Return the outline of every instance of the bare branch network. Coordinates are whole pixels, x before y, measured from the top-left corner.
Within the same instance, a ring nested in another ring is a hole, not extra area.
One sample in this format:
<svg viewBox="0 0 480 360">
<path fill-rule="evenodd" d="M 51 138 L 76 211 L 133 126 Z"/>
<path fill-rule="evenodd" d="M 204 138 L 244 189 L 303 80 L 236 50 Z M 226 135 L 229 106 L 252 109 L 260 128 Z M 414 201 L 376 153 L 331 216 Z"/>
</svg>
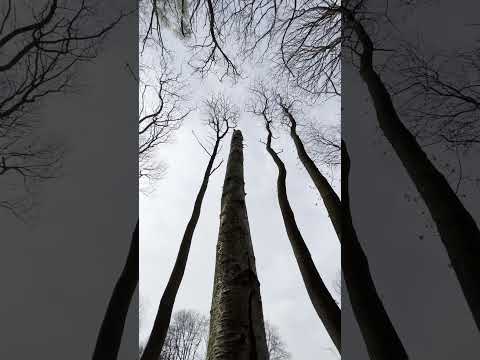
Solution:
<svg viewBox="0 0 480 360">
<path fill-rule="evenodd" d="M 72 91 L 76 64 L 93 60 L 98 54 L 101 43 L 105 37 L 127 14 L 120 13 L 115 19 L 106 20 L 101 17 L 97 5 L 90 1 L 53 0 L 33 3 L 8 0 L 0 4 L 0 175 L 10 176 L 9 183 L 18 182 L 24 185 L 18 186 L 12 198 L 1 198 L 0 204 L 10 210 L 17 209 L 19 214 L 28 210 L 32 204 L 31 194 L 33 190 L 29 187 L 52 178 L 57 175 L 63 152 L 60 145 L 43 143 L 38 135 L 42 125 L 38 113 L 44 100 L 55 94 Z M 23 194 L 19 189 L 24 186 Z"/>
<path fill-rule="evenodd" d="M 139 137 L 139 177 L 151 180 L 158 180 L 164 173 L 166 169 L 164 164 L 155 160 L 154 150 L 158 145 L 167 143 L 171 141 L 175 131 L 179 129 L 185 118 L 190 114 L 191 110 L 185 104 L 188 100 L 185 94 L 185 86 L 180 73 L 176 73 L 171 69 L 162 61 L 159 67 L 153 71 L 154 76 L 153 85 L 142 79 L 139 84 Z M 141 71 L 148 71 L 146 68 Z"/>
</svg>

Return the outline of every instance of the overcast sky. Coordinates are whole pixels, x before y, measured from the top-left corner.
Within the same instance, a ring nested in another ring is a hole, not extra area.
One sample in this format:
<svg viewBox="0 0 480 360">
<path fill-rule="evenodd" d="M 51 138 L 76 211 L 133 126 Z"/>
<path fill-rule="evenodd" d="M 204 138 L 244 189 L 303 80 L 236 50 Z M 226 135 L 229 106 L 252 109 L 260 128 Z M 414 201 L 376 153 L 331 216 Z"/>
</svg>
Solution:
<svg viewBox="0 0 480 360">
<path fill-rule="evenodd" d="M 248 88 L 254 78 L 262 77 L 268 70 L 268 62 L 262 66 L 246 66 L 249 76 L 235 85 L 230 82 L 220 83 L 214 75 L 202 81 L 195 76 L 188 77 L 188 90 L 192 105 L 200 105 L 200 101 L 211 94 L 221 92 L 230 97 L 241 110 L 239 125 L 244 137 L 244 157 L 246 201 L 261 291 L 265 319 L 277 326 L 294 359 L 338 359 L 335 348 L 309 300 L 285 230 L 277 200 L 276 191 L 277 168 L 260 141 L 267 138 L 260 119 L 243 110 L 249 97 Z M 157 159 L 166 161 L 169 167 L 165 178 L 155 185 L 155 191 L 147 196 L 140 194 L 140 299 L 143 313 L 141 317 L 140 342 L 145 341 L 151 329 L 160 299 L 172 269 L 186 224 L 190 217 L 208 158 L 192 134 L 192 129 L 201 137 L 207 133 L 202 121 L 206 118 L 201 109 L 191 113 L 171 144 L 163 145 L 156 152 Z M 340 299 L 335 291 L 340 271 L 340 246 L 321 200 L 313 188 L 313 184 L 297 158 L 291 139 L 284 132 L 276 131 L 280 138 L 273 143 L 277 150 L 283 149 L 281 156 L 287 167 L 287 191 L 299 226 L 321 276 L 335 298 Z M 193 239 L 186 271 L 176 299 L 174 311 L 182 309 L 192 309 L 208 315 L 210 310 L 214 273 L 215 253 L 219 222 L 220 200 L 225 171 L 225 163 L 211 178 L 203 204 L 201 214 Z M 331 101 L 315 108 L 317 119 L 323 124 L 335 124 L 340 121 L 340 102 Z M 224 141 L 224 146 L 217 159 L 227 159 L 231 137 L 231 132 Z M 182 48 L 175 44 L 176 64 L 186 58 Z M 184 74 L 189 74 L 191 69 L 183 65 Z"/>
</svg>

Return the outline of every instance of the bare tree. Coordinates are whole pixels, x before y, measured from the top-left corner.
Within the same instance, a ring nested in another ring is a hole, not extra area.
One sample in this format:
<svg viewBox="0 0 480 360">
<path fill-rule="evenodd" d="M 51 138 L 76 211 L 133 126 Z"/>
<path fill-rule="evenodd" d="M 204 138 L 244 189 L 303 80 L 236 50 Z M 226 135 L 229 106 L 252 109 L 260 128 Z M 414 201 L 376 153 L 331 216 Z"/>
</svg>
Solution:
<svg viewBox="0 0 480 360">
<path fill-rule="evenodd" d="M 168 28 L 172 31 L 182 40 L 186 42 L 194 53 L 190 62 L 195 71 L 204 76 L 218 65 L 222 66 L 221 77 L 231 76 L 235 78 L 240 74 L 237 66 L 225 49 L 227 43 L 224 30 L 225 23 L 223 19 L 217 19 L 223 12 L 224 6 L 221 2 L 210 0 L 195 0 L 191 1 L 185 0 L 178 1 L 174 0 L 161 1 L 155 0 L 142 0 L 141 4 L 144 28 L 142 36 L 144 45 L 151 43 L 159 45 L 162 53 L 168 52 L 164 39 L 163 31 Z"/>
<path fill-rule="evenodd" d="M 307 152 L 303 142 L 297 132 L 297 122 L 292 112 L 293 102 L 289 103 L 286 99 L 279 96 L 278 101 L 284 115 L 288 120 L 288 124 L 290 131 L 290 135 L 295 145 L 298 156 L 308 173 L 323 200 L 331 221 L 337 234 L 339 241 L 343 240 L 341 232 L 342 226 L 342 215 L 340 199 L 333 189 L 325 176 L 321 172 Z M 330 153 L 330 157 L 338 156 L 339 150 L 339 145 L 333 142 L 328 142 L 327 146 L 331 147 Z M 322 148 L 326 148 L 326 146 L 322 146 Z M 324 137 L 322 140 L 326 140 Z"/>
<path fill-rule="evenodd" d="M 340 55 L 342 39 L 341 30 L 342 25 L 340 12 L 327 9 L 340 6 L 340 0 L 257 0 L 253 1 L 237 0 L 168 0 L 164 1 L 152 0 L 143 0 L 143 32 L 144 45 L 151 42 L 160 45 L 163 53 L 168 51 L 163 40 L 163 31 L 168 28 L 189 45 L 193 53 L 190 63 L 196 71 L 203 75 L 222 67 L 221 78 L 228 76 L 236 78 L 241 74 L 240 65 L 247 59 L 257 54 L 274 61 L 276 73 L 284 73 L 298 87 L 315 96 L 322 94 L 331 94 L 338 95 L 340 91 Z"/>
<path fill-rule="evenodd" d="M 184 89 L 184 84 L 180 73 L 175 72 L 162 60 L 157 67 L 153 70 L 145 66 L 141 71 L 145 74 L 144 79 L 140 79 L 139 136 L 139 179 L 144 180 L 155 181 L 162 177 L 166 169 L 166 165 L 155 160 L 156 150 L 160 144 L 168 143 L 172 138 L 175 131 L 179 129 L 185 118 L 190 114 L 190 110 L 186 104 L 187 100 Z M 154 79 L 150 81 L 149 77 L 153 74 Z"/>
<path fill-rule="evenodd" d="M 205 358 L 205 347 L 208 335 L 208 319 L 204 316 L 192 310 L 180 310 L 173 315 L 172 323 L 170 324 L 162 351 L 160 355 L 160 360 L 199 360 Z"/>
<path fill-rule="evenodd" d="M 474 219 L 462 203 L 444 176 L 429 158 L 415 137 L 402 121 L 392 99 L 391 95 L 381 77 L 374 66 L 373 53 L 378 50 L 363 24 L 369 12 L 362 9 L 363 2 L 359 1 L 348 7 L 343 6 L 330 9 L 341 13 L 344 17 L 346 26 L 352 33 L 351 48 L 358 58 L 360 63 L 358 70 L 361 77 L 367 87 L 375 108 L 379 127 L 399 158 L 424 201 L 433 219 L 471 311 L 476 324 L 480 329 L 480 288 L 477 283 L 480 276 L 480 264 L 478 260 L 480 253 L 480 231 Z"/>
<path fill-rule="evenodd" d="M 139 261 L 138 257 L 139 245 L 139 223 L 137 222 L 131 239 L 131 243 L 126 262 L 119 278 L 115 286 L 107 308 L 107 310 L 100 329 L 92 359 L 97 360 L 116 359 L 120 348 L 123 331 L 130 304 L 138 284 L 139 274 Z"/>
<path fill-rule="evenodd" d="M 370 271 L 368 259 L 357 236 L 354 226 L 350 208 L 349 185 L 350 159 L 345 142 L 342 141 L 342 200 L 344 219 L 344 240 L 342 244 L 342 268 L 343 276 L 352 307 L 371 359 L 409 359 L 406 351 L 392 323 L 376 290 Z"/>
<path fill-rule="evenodd" d="M 480 80 L 479 76 L 480 64 L 480 53 L 479 49 L 457 52 L 449 56 L 427 56 L 423 54 L 411 44 L 404 44 L 400 50 L 395 52 L 395 56 L 387 62 L 391 65 L 387 68 L 393 73 L 397 81 L 388 87 L 393 96 L 401 100 L 399 107 L 399 112 L 406 120 L 411 131 L 424 147 L 433 144 L 442 144 L 452 150 L 468 150 L 480 143 Z"/>
<path fill-rule="evenodd" d="M 161 360 L 196 360 L 205 359 L 206 355 L 206 348 L 208 341 L 209 318 L 193 310 L 181 310 L 174 313 L 160 357 Z M 270 360 L 287 360 L 291 358 L 285 343 L 281 337 L 278 328 L 265 320 L 265 325 L 266 341 Z M 144 348 L 141 343 L 140 348 L 140 356 Z"/>
<path fill-rule="evenodd" d="M 280 335 L 278 328 L 267 321 L 265 321 L 265 327 L 266 339 L 269 356 L 269 360 L 287 360 L 291 359 L 291 354 L 287 351 L 286 346 Z"/>
<path fill-rule="evenodd" d="M 298 134 L 302 140 L 307 153 L 318 167 L 324 167 L 330 171 L 341 165 L 340 146 L 340 141 L 341 135 L 340 126 L 336 125 L 332 125 L 326 126 L 318 122 L 310 121 L 302 124 L 303 128 L 297 130 Z"/>
<path fill-rule="evenodd" d="M 63 153 L 62 145 L 44 142 L 40 135 L 43 125 L 39 115 L 44 101 L 54 95 L 71 91 L 74 87 L 75 73 L 78 64 L 94 60 L 99 54 L 100 47 L 107 34 L 128 14 L 120 13 L 113 19 L 106 19 L 100 13 L 98 4 L 93 1 L 52 0 L 35 2 L 7 0 L 0 5 L 0 172 L 3 179 L 15 186 L 12 196 L 0 199 L 0 205 L 22 216 L 32 208 L 35 186 L 57 176 Z M 116 284 L 98 336 L 93 359 L 115 359 L 119 350 L 124 325 L 130 302 L 138 282 L 138 223 L 137 223 L 125 266 Z M 18 186 L 19 180 L 23 185 L 23 195 Z"/>
<path fill-rule="evenodd" d="M 211 312 L 210 333 L 206 360 L 250 359 L 267 360 L 268 358 L 259 281 L 257 276 L 254 253 L 251 239 L 245 200 L 243 161 L 243 138 L 240 130 L 234 130 L 231 143 L 221 201 L 220 225 L 216 253 L 216 260 Z"/>
<path fill-rule="evenodd" d="M 340 5 L 340 1 L 336 0 L 290 1 L 286 19 L 282 20 L 279 29 L 281 38 L 279 46 L 280 70 L 285 69 L 294 79 L 294 83 L 300 88 L 315 96 L 326 94 L 340 95 L 341 75 L 340 67 L 342 40 L 342 18 L 341 13 L 331 10 Z"/>
<path fill-rule="evenodd" d="M 0 200 L 0 206 L 8 209 L 21 216 L 30 209 L 35 185 L 57 176 L 63 151 L 61 145 L 44 142 L 39 135 L 42 126 L 39 114 L 42 102 L 53 95 L 66 92 L 72 89 L 76 65 L 80 63 L 93 60 L 98 54 L 99 46 L 104 38 L 126 14 L 121 13 L 113 20 L 101 19 L 97 11 L 97 6 L 90 1 L 51 0 L 34 3 L 8 0 L 0 4 L 0 176 L 9 184 L 21 182 L 24 187 L 23 195 L 12 191 Z"/>
<path fill-rule="evenodd" d="M 251 110 L 255 115 L 262 116 L 268 136 L 265 144 L 267 151 L 270 155 L 278 168 L 277 189 L 278 199 L 287 234 L 289 239 L 308 294 L 313 305 L 319 317 L 339 352 L 341 348 L 341 313 L 338 306 L 326 287 L 320 276 L 301 233 L 296 222 L 294 214 L 289 202 L 286 189 L 286 182 L 287 172 L 284 164 L 278 154 L 272 147 L 272 123 L 271 116 L 272 107 L 268 96 L 263 91 L 253 89 L 256 97 L 256 104 L 252 106 Z"/>
<path fill-rule="evenodd" d="M 205 151 L 209 155 L 209 159 L 200 188 L 195 201 L 193 211 L 184 233 L 175 264 L 164 292 L 161 298 L 158 310 L 151 333 L 141 358 L 143 360 L 158 360 L 166 337 L 175 299 L 182 280 L 186 265 L 193 234 L 200 215 L 202 202 L 208 185 L 209 178 L 223 162 L 220 162 L 216 167 L 214 164 L 222 141 L 231 128 L 235 128 L 238 117 L 238 113 L 228 100 L 221 96 L 213 97 L 205 102 L 207 110 L 207 125 L 211 133 L 209 139 L 213 148 L 209 149 L 204 145 L 200 144 Z"/>
<path fill-rule="evenodd" d="M 345 159 L 342 158 L 342 194 L 345 198 L 342 203 L 329 183 L 306 151 L 305 146 L 297 131 L 297 124 L 296 115 L 293 114 L 295 102 L 284 95 L 280 95 L 261 87 L 257 87 L 255 92 L 264 102 L 265 115 L 268 115 L 268 107 L 271 102 L 280 107 L 296 147 L 298 155 L 315 184 L 319 194 L 324 200 L 328 213 L 336 216 L 330 215 L 330 219 L 336 230 L 341 228 L 343 232 L 337 231 L 337 236 L 342 242 L 342 268 L 354 310 L 371 358 L 376 359 L 384 359 L 389 353 L 402 359 L 406 359 L 407 355 L 389 318 L 378 295 L 370 273 L 367 258 L 357 237 L 351 217 L 348 190 L 349 160 L 348 154 L 344 150 Z M 340 145 L 334 137 L 330 139 L 323 137 L 316 143 L 319 151 L 328 151 L 328 159 L 340 158 Z M 341 292 L 340 279 L 334 286 L 338 296 Z M 333 193 L 335 197 L 329 199 Z M 274 110 L 274 115 L 279 115 Z M 322 150 L 323 146 L 328 150 Z"/>
</svg>

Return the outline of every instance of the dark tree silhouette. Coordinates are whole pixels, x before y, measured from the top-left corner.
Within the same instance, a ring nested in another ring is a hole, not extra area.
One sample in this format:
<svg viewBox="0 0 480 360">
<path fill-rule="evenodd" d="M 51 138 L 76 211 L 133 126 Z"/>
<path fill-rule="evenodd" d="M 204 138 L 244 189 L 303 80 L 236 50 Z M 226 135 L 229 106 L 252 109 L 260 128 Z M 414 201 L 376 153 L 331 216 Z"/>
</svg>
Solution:
<svg viewBox="0 0 480 360">
<path fill-rule="evenodd" d="M 379 74 L 374 66 L 373 54 L 377 49 L 362 22 L 364 12 L 360 12 L 361 1 L 354 7 L 337 7 L 328 9 L 342 14 L 345 20 L 346 27 L 352 31 L 351 43 L 359 46 L 350 45 L 360 59 L 359 74 L 366 85 L 376 111 L 378 124 L 385 137 L 392 146 L 425 203 L 435 223 L 450 260 L 478 328 L 480 328 L 480 288 L 477 283 L 480 276 L 480 264 L 478 260 L 480 253 L 480 231 L 474 219 L 462 203 L 444 176 L 434 165 L 411 132 L 402 121 L 393 103 L 391 95 Z"/>
<path fill-rule="evenodd" d="M 21 216 L 28 212 L 32 206 L 35 185 L 57 176 L 63 151 L 59 144 L 45 143 L 38 134 L 42 128 L 39 113 L 42 102 L 53 95 L 72 90 L 76 64 L 92 60 L 99 54 L 99 46 L 106 36 L 121 20 L 126 14 L 121 13 L 113 20 L 102 19 L 97 12 L 97 8 L 89 1 L 54 0 L 31 3 L 8 0 L 0 4 L 0 174 L 3 180 L 14 184 L 23 183 L 24 191 L 5 192 L 0 200 L 0 205 Z"/>
<path fill-rule="evenodd" d="M 211 310 L 210 333 L 206 360 L 245 360 L 249 359 L 268 360 L 268 355 L 260 290 L 260 285 L 257 275 L 245 201 L 243 161 L 243 138 L 240 130 L 234 130 L 232 138 L 222 195 L 219 233 L 216 251 L 216 260 L 213 292 Z"/>
<path fill-rule="evenodd" d="M 139 261 L 138 257 L 139 249 L 139 223 L 137 222 L 132 237 L 127 259 L 121 274 L 115 286 L 104 318 L 100 329 L 92 359 L 97 360 L 117 359 L 118 353 L 120 349 L 123 331 L 130 304 L 138 284 L 139 274 Z"/>
<path fill-rule="evenodd" d="M 342 199 L 344 222 L 344 239 L 342 243 L 342 272 L 354 313 L 358 323 L 369 354 L 371 359 L 409 359 L 404 348 L 376 290 L 369 268 L 368 260 L 358 239 L 353 223 L 352 215 L 350 209 L 349 186 L 350 158 L 344 141 L 342 141 Z"/>
<path fill-rule="evenodd" d="M 298 134 L 302 140 L 307 153 L 319 169 L 323 167 L 327 170 L 331 170 L 341 165 L 340 146 L 341 131 L 339 125 L 335 125 L 327 126 L 316 121 L 311 121 L 307 122 L 302 122 L 303 129 L 299 129 Z"/>
<path fill-rule="evenodd" d="M 381 359 L 390 354 L 396 354 L 389 356 L 407 359 L 406 353 L 376 291 L 370 272 L 367 258 L 358 239 L 351 216 L 348 191 L 349 159 L 346 149 L 342 150 L 342 188 L 343 204 L 339 199 L 334 190 L 307 152 L 303 142 L 297 132 L 297 120 L 294 114 L 294 101 L 288 97 L 259 87 L 256 92 L 267 102 L 274 102 L 280 107 L 281 111 L 286 118 L 290 134 L 295 144 L 298 155 L 315 184 L 320 196 L 324 199 L 334 195 L 329 202 L 325 202 L 326 208 L 330 207 L 329 212 L 338 216 L 330 216 L 331 223 L 344 231 L 337 231 L 337 235 L 342 241 L 342 267 L 347 288 L 355 315 L 357 319 L 371 359 Z M 340 158 L 340 146 L 334 138 L 327 137 L 321 132 L 316 134 L 319 138 L 316 145 L 318 151 L 325 151 L 320 148 L 327 148 L 327 160 Z"/>
<path fill-rule="evenodd" d="M 225 49 L 226 45 L 226 34 L 223 30 L 226 21 L 222 16 L 225 10 L 224 3 L 211 0 L 178 1 L 174 0 L 159 1 L 155 0 L 142 0 L 140 4 L 143 16 L 142 21 L 144 29 L 142 34 L 143 40 L 143 49 L 150 43 L 159 45 L 162 54 L 169 51 L 164 41 L 163 34 L 164 29 L 169 28 L 195 52 L 191 59 L 190 63 L 195 71 L 204 76 L 218 65 L 223 67 L 221 74 L 222 79 L 227 76 L 238 77 L 240 73 L 237 65 Z"/>
<path fill-rule="evenodd" d="M 280 41 L 278 54 L 281 71 L 286 71 L 293 76 L 295 85 L 313 95 L 318 96 L 327 94 L 340 95 L 341 83 L 340 58 L 342 43 L 342 14 L 329 9 L 339 7 L 341 0 L 300 0 L 288 2 L 289 6 L 286 17 L 282 21 L 279 30 Z"/>
<path fill-rule="evenodd" d="M 213 173 L 221 164 L 214 166 L 215 161 L 222 141 L 230 129 L 234 128 L 236 125 L 238 114 L 229 102 L 223 97 L 219 96 L 218 98 L 213 97 L 205 103 L 208 113 L 207 124 L 212 133 L 213 149 L 209 150 L 204 146 L 202 146 L 209 156 L 209 159 L 198 194 L 195 200 L 193 211 L 184 233 L 175 264 L 164 292 L 161 298 L 154 324 L 150 335 L 141 358 L 143 360 L 158 360 L 166 337 L 175 299 L 182 280 L 186 265 L 193 235 L 200 216 L 202 202 L 208 185 L 209 178 Z"/>
<path fill-rule="evenodd" d="M 287 196 L 286 183 L 287 172 L 283 162 L 271 145 L 273 137 L 271 127 L 272 121 L 270 118 L 271 107 L 268 96 L 260 89 L 253 89 L 255 95 L 257 99 L 257 104 L 253 106 L 252 111 L 255 114 L 263 118 L 267 134 L 266 148 L 278 168 L 277 189 L 278 200 L 287 233 L 300 271 L 307 291 L 314 308 L 339 352 L 341 352 L 341 311 L 326 287 L 318 272 L 296 222 L 295 217 Z"/>
<path fill-rule="evenodd" d="M 480 144 L 480 80 L 479 76 L 480 64 L 480 50 L 458 51 L 449 56 L 425 55 L 418 49 L 410 44 L 404 44 L 389 61 L 391 65 L 387 67 L 392 73 L 392 78 L 396 79 L 388 88 L 392 95 L 401 100 L 398 111 L 407 121 L 409 129 L 422 144 L 422 146 L 437 144 L 441 144 L 452 150 L 468 150 Z"/>
<path fill-rule="evenodd" d="M 301 139 L 297 132 L 297 122 L 291 111 L 292 104 L 288 104 L 282 97 L 279 97 L 279 104 L 285 116 L 287 117 L 290 130 L 290 135 L 294 143 L 299 158 L 308 173 L 320 195 L 324 203 L 339 240 L 342 241 L 342 212 L 340 199 L 333 189 L 325 176 L 321 172 L 307 152 Z M 337 153 L 338 151 L 338 145 L 331 143 L 331 146 L 337 146 Z"/>
<path fill-rule="evenodd" d="M 184 84 L 180 73 L 174 73 L 163 60 L 154 72 L 154 84 L 150 84 L 147 78 L 152 74 L 145 74 L 145 79 L 141 79 L 140 92 L 139 123 L 139 176 L 140 180 L 156 180 L 162 177 L 166 169 L 165 164 L 154 161 L 155 151 L 159 145 L 167 143 L 172 139 L 175 131 L 179 129 L 186 117 L 190 114 L 190 110 L 186 104 L 187 100 L 184 90 Z M 145 73 L 149 73 L 148 69 L 144 69 Z"/>
</svg>

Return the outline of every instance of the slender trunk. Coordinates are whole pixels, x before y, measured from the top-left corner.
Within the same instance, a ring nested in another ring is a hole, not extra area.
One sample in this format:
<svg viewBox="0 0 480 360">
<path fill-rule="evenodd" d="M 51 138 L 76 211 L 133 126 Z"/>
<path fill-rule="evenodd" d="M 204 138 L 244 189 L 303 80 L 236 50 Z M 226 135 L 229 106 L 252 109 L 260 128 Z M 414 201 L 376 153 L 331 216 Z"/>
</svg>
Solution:
<svg viewBox="0 0 480 360">
<path fill-rule="evenodd" d="M 163 346 L 170 322 L 175 299 L 183 277 L 195 228 L 200 215 L 202 202 L 205 194 L 219 145 L 220 139 L 217 138 L 214 148 L 205 171 L 202 183 L 196 198 L 192 214 L 183 236 L 175 264 L 166 287 L 162 296 L 152 330 L 142 355 L 141 360 L 158 360 Z"/>
<path fill-rule="evenodd" d="M 345 145 L 342 140 L 342 203 L 344 211 L 344 241 L 342 245 L 342 269 L 345 282 L 355 316 L 358 323 L 371 360 L 382 360 L 386 359 L 397 360 L 406 360 L 408 356 L 402 344 L 378 295 L 370 273 L 368 260 L 361 246 L 354 228 L 350 209 L 349 184 L 350 159 Z"/>
<path fill-rule="evenodd" d="M 466 209 L 445 178 L 435 167 L 409 130 L 402 123 L 396 111 L 389 93 L 373 66 L 373 43 L 363 27 L 350 12 L 344 11 L 346 18 L 352 25 L 363 47 L 360 66 L 360 75 L 367 86 L 375 108 L 379 125 L 386 138 L 390 143 L 426 204 L 435 223 L 450 260 L 478 328 L 480 329 L 480 231 L 472 216 Z"/>
<path fill-rule="evenodd" d="M 139 272 L 138 249 L 139 251 L 139 224 L 137 220 L 135 229 L 133 233 L 129 251 L 125 265 L 112 293 L 105 316 L 100 329 L 92 359 L 95 360 L 116 360 L 120 348 L 123 331 L 130 304 L 136 288 L 138 284 Z"/>
<path fill-rule="evenodd" d="M 268 356 L 259 283 L 256 272 L 254 254 L 251 240 L 245 201 L 243 166 L 243 152 L 242 135 L 239 130 L 235 130 L 232 137 L 231 147 L 226 172 L 221 202 L 220 226 L 216 254 L 216 262 L 211 311 L 210 331 L 207 354 L 207 360 L 267 360 Z"/>
<path fill-rule="evenodd" d="M 278 169 L 277 187 L 278 199 L 287 234 L 289 239 L 298 265 L 306 288 L 311 301 L 318 315 L 339 352 L 341 352 L 341 312 L 322 280 L 316 268 L 298 227 L 287 196 L 286 187 L 286 169 L 282 161 L 277 154 L 271 147 L 271 141 L 272 135 L 269 124 L 267 121 L 266 126 L 268 133 L 268 137 L 266 145 L 267 150 L 273 159 Z"/>
<path fill-rule="evenodd" d="M 351 217 L 348 190 L 349 158 L 342 140 L 342 192 L 344 211 L 344 241 L 342 245 L 342 269 L 354 312 L 358 322 L 371 359 L 407 359 L 408 357 L 402 344 L 390 320 L 376 291 L 375 286 L 371 277 L 368 262 L 356 234 Z M 342 204 L 338 196 L 307 153 L 301 140 L 296 131 L 296 120 L 287 108 L 283 108 L 290 120 L 290 134 L 295 144 L 299 158 L 309 174 L 324 202 L 338 236 L 341 240 Z"/>
<path fill-rule="evenodd" d="M 290 135 L 294 142 L 297 152 L 299 158 L 308 173 L 319 193 L 324 203 L 331 221 L 337 234 L 340 243 L 342 239 L 341 233 L 342 225 L 342 215 L 340 199 L 327 180 L 320 171 L 306 151 L 303 143 L 297 133 L 296 128 L 297 124 L 295 119 L 288 109 L 282 106 L 290 121 Z"/>
</svg>

